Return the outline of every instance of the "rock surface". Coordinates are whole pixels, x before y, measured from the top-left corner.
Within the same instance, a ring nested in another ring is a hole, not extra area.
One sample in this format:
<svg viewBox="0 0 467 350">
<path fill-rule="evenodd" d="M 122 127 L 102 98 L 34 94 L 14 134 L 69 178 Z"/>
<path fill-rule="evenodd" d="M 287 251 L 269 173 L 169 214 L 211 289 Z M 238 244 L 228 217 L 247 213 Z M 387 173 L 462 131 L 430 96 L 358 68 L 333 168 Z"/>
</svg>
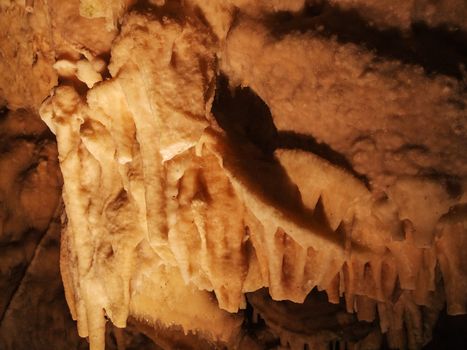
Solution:
<svg viewBox="0 0 467 350">
<path fill-rule="evenodd" d="M 463 1 L 282 0 L 136 1 L 74 0 L 65 4 L 55 1 L 0 1 L 0 104 L 4 106 L 0 118 L 0 349 L 87 348 L 87 342 L 78 337 L 65 306 L 65 298 L 80 336 L 88 339 L 91 349 L 176 348 L 292 348 L 339 346 L 362 349 L 422 347 L 430 341 L 437 317 L 446 304 L 448 314 L 464 314 L 467 307 L 467 210 L 467 127 L 465 74 L 467 9 Z"/>
</svg>

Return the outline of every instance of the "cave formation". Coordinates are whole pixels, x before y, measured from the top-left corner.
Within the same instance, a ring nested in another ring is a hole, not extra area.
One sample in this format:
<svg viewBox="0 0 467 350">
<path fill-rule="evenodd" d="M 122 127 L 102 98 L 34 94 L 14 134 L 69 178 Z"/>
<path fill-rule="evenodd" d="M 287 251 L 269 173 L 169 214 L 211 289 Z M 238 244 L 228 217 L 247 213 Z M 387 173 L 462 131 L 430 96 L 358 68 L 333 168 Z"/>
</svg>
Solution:
<svg viewBox="0 0 467 350">
<path fill-rule="evenodd" d="M 422 349 L 467 348 L 467 92 L 467 3 L 463 0 L 145 0 L 34 0 L 0 0 L 0 349 Z"/>
</svg>

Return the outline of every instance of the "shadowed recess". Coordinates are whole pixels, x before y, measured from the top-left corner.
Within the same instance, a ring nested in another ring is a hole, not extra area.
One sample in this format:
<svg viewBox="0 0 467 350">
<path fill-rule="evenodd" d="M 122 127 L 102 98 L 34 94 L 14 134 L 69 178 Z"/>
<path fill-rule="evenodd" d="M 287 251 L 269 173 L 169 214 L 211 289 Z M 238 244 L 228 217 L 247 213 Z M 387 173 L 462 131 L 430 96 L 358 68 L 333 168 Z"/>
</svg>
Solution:
<svg viewBox="0 0 467 350">
<path fill-rule="evenodd" d="M 364 47 L 373 52 L 379 57 L 385 59 L 398 60 L 404 63 L 421 66 L 428 74 L 444 74 L 461 80 L 465 78 L 465 64 L 467 60 L 467 32 L 460 30 L 453 30 L 446 27 L 430 27 L 422 22 L 414 23 L 409 32 L 402 32 L 396 28 L 381 29 L 373 26 L 355 10 L 344 10 L 326 3 L 318 6 L 308 7 L 297 16 L 286 13 L 275 14 L 266 19 L 266 23 L 274 35 L 281 37 L 292 32 L 300 32 L 328 38 L 334 38 L 342 44 L 353 43 Z"/>
<path fill-rule="evenodd" d="M 264 288 L 255 292 L 247 294 L 247 298 L 253 309 L 268 323 L 282 328 L 290 332 L 302 335 L 315 336 L 323 332 L 332 332 L 339 336 L 340 340 L 351 341 L 355 341 L 363 338 L 377 326 L 375 322 L 371 323 L 362 321 L 358 321 L 356 315 L 345 312 L 345 304 L 343 300 L 338 304 L 329 303 L 326 293 L 313 289 L 302 304 L 294 303 L 290 301 L 275 301 L 271 298 L 267 289 Z"/>
<path fill-rule="evenodd" d="M 248 87 L 229 88 L 228 80 L 224 75 L 220 75 L 217 80 L 217 86 L 212 108 L 212 112 L 222 129 L 226 132 L 228 136 L 242 136 L 261 150 L 264 154 L 272 155 L 276 147 L 277 130 L 273 122 L 271 113 L 269 108 L 263 100 Z"/>
<path fill-rule="evenodd" d="M 334 232 L 327 221 L 323 219 L 319 208 L 308 208 L 303 205 L 298 188 L 291 180 L 285 170 L 273 154 L 274 150 L 278 148 L 298 148 L 310 152 L 318 151 L 318 155 L 337 165 L 345 164 L 343 156 L 334 152 L 328 147 L 311 147 L 303 144 L 303 136 L 291 134 L 286 138 L 280 136 L 273 123 L 271 113 L 264 101 L 248 88 L 236 88 L 230 91 L 226 77 L 219 77 L 212 111 L 218 123 L 224 130 L 228 137 L 228 146 L 222 149 L 224 165 L 233 172 L 249 191 L 259 197 L 268 205 L 279 209 L 293 222 L 300 227 L 309 229 L 322 238 L 338 246 L 342 246 L 345 235 L 338 231 Z M 355 252 L 368 250 L 358 242 L 352 242 L 352 246 Z M 344 168 L 351 169 L 350 164 Z M 306 141 L 313 139 L 307 137 Z"/>
</svg>

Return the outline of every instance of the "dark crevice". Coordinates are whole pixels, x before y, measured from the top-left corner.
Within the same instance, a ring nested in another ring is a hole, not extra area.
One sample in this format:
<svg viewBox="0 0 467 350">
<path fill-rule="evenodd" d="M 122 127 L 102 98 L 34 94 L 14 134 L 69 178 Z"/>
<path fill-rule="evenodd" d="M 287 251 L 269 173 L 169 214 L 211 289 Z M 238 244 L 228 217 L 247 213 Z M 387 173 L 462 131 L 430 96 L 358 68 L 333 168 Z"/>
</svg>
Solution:
<svg viewBox="0 0 467 350">
<path fill-rule="evenodd" d="M 41 149 L 45 145 L 50 142 L 56 143 L 56 137 L 48 128 L 42 132 L 38 134 L 28 134 L 4 135 L 0 130 L 0 136 L 3 141 L 0 145 L 0 154 L 10 152 L 15 150 L 19 147 L 21 147 L 26 143 L 34 144 L 36 149 Z"/>
<path fill-rule="evenodd" d="M 110 52 L 105 52 L 98 56 L 98 58 L 103 60 L 105 63 L 105 65 L 103 69 L 100 73 L 102 77 L 103 81 L 107 80 L 112 78 L 108 68 L 111 60 L 111 56 Z"/>
<path fill-rule="evenodd" d="M 0 108 L 0 121 L 5 118 L 7 117 L 8 113 L 8 108 L 5 106 L 1 107 Z"/>
<path fill-rule="evenodd" d="M 363 339 L 373 330 L 378 326 L 376 321 L 372 322 L 358 321 L 357 317 L 346 312 L 345 302 L 342 297 L 339 304 L 334 304 L 329 302 L 326 292 L 319 291 L 315 288 L 309 293 L 303 303 L 295 303 L 287 300 L 279 301 L 273 300 L 269 294 L 268 289 L 264 288 L 257 291 L 246 294 L 248 302 L 253 310 L 264 317 L 263 324 L 267 326 L 273 325 L 291 333 L 296 334 L 300 337 L 312 336 L 318 336 L 324 333 L 328 335 L 333 334 L 336 339 L 347 341 L 357 341 Z M 338 321 L 345 315 L 346 322 Z"/>
<path fill-rule="evenodd" d="M 422 348 L 426 350 L 455 349 L 467 349 L 467 315 L 463 315 L 451 316 L 446 314 L 446 308 L 441 313 L 433 331 L 433 336 L 429 343 Z"/>
<path fill-rule="evenodd" d="M 47 129 L 42 132 L 38 134 L 13 135 L 13 136 L 8 139 L 12 142 L 19 142 L 24 141 L 28 142 L 33 143 L 39 146 L 42 144 L 46 143 L 48 141 L 55 141 L 56 139 L 55 135 L 48 129 Z"/>
<path fill-rule="evenodd" d="M 85 83 L 81 81 L 76 77 L 66 77 L 60 76 L 58 79 L 58 86 L 62 87 L 63 86 L 68 86 L 72 87 L 83 99 L 86 96 L 89 89 Z"/>
<path fill-rule="evenodd" d="M 26 264 L 22 270 L 17 272 L 21 275 L 20 276 L 17 283 L 15 287 L 12 291 L 6 304 L 4 309 L 0 311 L 1 312 L 0 317 L 0 328 L 2 324 L 6 314 L 17 293 L 22 285 L 32 263 L 36 257 L 38 251 L 38 247 L 39 247 L 49 231 L 51 223 L 54 221 L 51 219 L 47 228 L 42 232 L 37 240 L 34 251 L 30 259 Z"/>
<path fill-rule="evenodd" d="M 153 16 L 153 18 L 163 21 L 165 17 L 175 21 L 179 23 L 184 23 L 186 20 L 184 9 L 182 5 L 182 1 L 180 0 L 166 1 L 160 6 L 150 1 L 146 0 L 137 0 L 128 10 L 128 12 L 132 12 L 131 11 L 143 14 L 145 16 Z"/>
<path fill-rule="evenodd" d="M 364 47 L 373 52 L 380 58 L 400 61 L 404 63 L 421 66 L 428 74 L 442 74 L 460 79 L 465 79 L 465 64 L 467 60 L 467 32 L 460 30 L 453 30 L 447 27 L 430 27 L 424 23 L 414 23 L 409 31 L 403 32 L 396 28 L 381 29 L 373 26 L 355 10 L 344 10 L 326 3 L 320 6 L 307 7 L 300 15 L 287 15 L 283 13 L 275 14 L 266 19 L 266 23 L 275 36 L 281 37 L 292 32 L 310 33 L 317 36 L 328 38 L 334 38 L 341 44 L 352 43 Z"/>
<path fill-rule="evenodd" d="M 273 122 L 272 116 L 269 108 L 264 101 L 249 88 L 236 87 L 230 90 L 228 80 L 224 75 L 220 75 L 218 79 L 212 111 L 218 123 L 228 136 L 242 136 L 261 150 L 266 155 L 272 155 L 276 147 L 277 130 Z"/>
<path fill-rule="evenodd" d="M 463 193 L 462 181 L 461 177 L 455 175 L 443 173 L 435 169 L 431 168 L 427 168 L 418 174 L 419 177 L 428 179 L 434 181 L 443 185 L 446 191 L 451 198 L 460 198 Z"/>
<path fill-rule="evenodd" d="M 267 327 L 264 320 L 262 319 L 260 315 L 256 313 L 256 311 L 250 302 L 246 299 L 246 308 L 244 312 L 244 322 L 242 326 L 247 333 L 254 338 L 257 338 L 255 333 L 263 332 Z M 256 314 L 256 320 L 254 319 Z"/>
</svg>

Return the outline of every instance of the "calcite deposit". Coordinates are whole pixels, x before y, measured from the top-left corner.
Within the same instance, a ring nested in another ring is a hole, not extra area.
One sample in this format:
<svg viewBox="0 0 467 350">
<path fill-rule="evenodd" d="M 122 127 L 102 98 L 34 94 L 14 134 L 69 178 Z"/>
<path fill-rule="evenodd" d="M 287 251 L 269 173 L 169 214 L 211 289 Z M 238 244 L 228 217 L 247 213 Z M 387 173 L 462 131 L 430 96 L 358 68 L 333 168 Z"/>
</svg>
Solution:
<svg viewBox="0 0 467 350">
<path fill-rule="evenodd" d="M 467 6 L 463 1 L 279 0 L 269 1 L 237 0 L 73 1 L 0 1 L 0 103 L 5 106 L 5 135 L 0 144 L 8 155 L 2 163 L 2 240 L 13 242 L 15 234 L 31 228 L 48 234 L 24 251 L 31 270 L 39 269 L 35 261 L 47 253 L 48 241 L 56 242 L 60 226 L 60 270 L 66 301 L 80 337 L 87 338 L 91 350 L 137 348 L 149 345 L 142 332 L 161 348 L 301 349 L 305 348 L 418 349 L 430 342 L 438 316 L 444 307 L 451 316 L 467 313 L 467 99 L 465 77 Z M 26 277 L 18 292 L 8 279 L 0 303 L 4 309 L 25 293 Z M 18 148 L 14 134 L 33 134 Z M 11 316 L 0 330 L 15 328 Z M 4 347 L 15 348 L 14 342 L 6 339 Z M 10 249 L 11 259 L 21 259 Z"/>
</svg>

